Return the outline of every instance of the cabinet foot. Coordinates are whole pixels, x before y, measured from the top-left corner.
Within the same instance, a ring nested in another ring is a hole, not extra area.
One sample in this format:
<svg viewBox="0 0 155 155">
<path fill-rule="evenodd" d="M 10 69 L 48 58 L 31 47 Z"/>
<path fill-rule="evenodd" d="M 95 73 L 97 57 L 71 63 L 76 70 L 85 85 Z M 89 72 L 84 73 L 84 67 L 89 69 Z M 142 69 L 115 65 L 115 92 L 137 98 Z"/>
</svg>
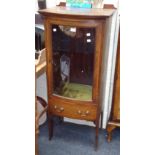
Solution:
<svg viewBox="0 0 155 155">
<path fill-rule="evenodd" d="M 106 129 L 107 131 L 107 141 L 110 142 L 111 142 L 112 138 L 112 132 L 116 127 L 117 126 L 109 125 L 108 125 Z"/>
</svg>

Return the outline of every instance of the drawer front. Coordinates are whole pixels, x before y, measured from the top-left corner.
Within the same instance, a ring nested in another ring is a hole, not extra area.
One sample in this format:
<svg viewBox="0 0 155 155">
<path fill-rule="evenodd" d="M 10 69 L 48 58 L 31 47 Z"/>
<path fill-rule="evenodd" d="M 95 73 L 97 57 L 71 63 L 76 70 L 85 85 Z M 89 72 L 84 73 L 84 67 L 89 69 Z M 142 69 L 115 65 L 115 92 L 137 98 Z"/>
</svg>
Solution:
<svg viewBox="0 0 155 155">
<path fill-rule="evenodd" d="M 49 107 L 50 111 L 53 115 L 62 116 L 72 118 L 84 120 L 92 120 L 92 121 L 96 119 L 97 107 L 96 105 L 89 105 L 81 104 L 65 103 L 50 103 Z"/>
</svg>

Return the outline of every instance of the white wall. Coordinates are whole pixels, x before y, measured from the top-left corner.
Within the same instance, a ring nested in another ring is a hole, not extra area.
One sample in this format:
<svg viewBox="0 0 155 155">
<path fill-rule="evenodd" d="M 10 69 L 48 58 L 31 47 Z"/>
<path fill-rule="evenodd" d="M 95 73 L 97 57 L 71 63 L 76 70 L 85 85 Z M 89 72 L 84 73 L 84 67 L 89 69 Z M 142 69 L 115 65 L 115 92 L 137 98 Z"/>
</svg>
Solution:
<svg viewBox="0 0 155 155">
<path fill-rule="evenodd" d="M 46 0 L 46 4 L 47 8 L 49 8 L 57 5 L 57 3 L 58 5 L 60 1 L 62 2 L 66 0 L 64 0 Z"/>
<path fill-rule="evenodd" d="M 38 8 L 38 0 L 35 0 L 35 11 L 37 14 Z"/>
<path fill-rule="evenodd" d="M 103 81 L 104 88 L 103 95 L 103 128 L 106 128 L 107 121 L 108 121 L 111 109 L 112 101 L 113 90 L 114 78 L 115 67 L 116 59 L 116 52 L 117 48 L 118 34 L 119 23 L 118 16 L 118 12 L 116 12 L 113 16 L 111 25 L 110 29 L 109 44 L 107 48 L 108 48 L 106 52 L 108 52 L 108 54 L 106 56 L 104 62 L 105 60 L 106 64 L 104 64 L 104 70 L 106 70 Z"/>
</svg>

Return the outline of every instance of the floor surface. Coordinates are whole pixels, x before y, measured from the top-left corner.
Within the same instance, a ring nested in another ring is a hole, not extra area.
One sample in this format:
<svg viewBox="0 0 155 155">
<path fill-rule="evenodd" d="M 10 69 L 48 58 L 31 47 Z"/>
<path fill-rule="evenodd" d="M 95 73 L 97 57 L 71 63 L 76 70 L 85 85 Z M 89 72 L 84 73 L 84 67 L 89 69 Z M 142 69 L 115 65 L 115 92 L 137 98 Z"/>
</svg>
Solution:
<svg viewBox="0 0 155 155">
<path fill-rule="evenodd" d="M 87 126 L 83 125 L 80 125 L 69 123 L 64 122 L 61 124 L 57 122 L 54 127 L 54 135 L 51 141 L 48 140 L 48 130 L 47 121 L 46 123 L 41 126 L 40 125 L 39 145 L 39 155 L 119 155 L 120 153 L 120 129 L 115 129 L 113 132 L 112 141 L 109 143 L 107 142 L 106 137 L 107 133 L 106 130 L 100 130 L 99 133 L 99 146 L 97 151 L 96 152 L 94 148 L 95 138 L 95 131 L 94 127 Z"/>
</svg>

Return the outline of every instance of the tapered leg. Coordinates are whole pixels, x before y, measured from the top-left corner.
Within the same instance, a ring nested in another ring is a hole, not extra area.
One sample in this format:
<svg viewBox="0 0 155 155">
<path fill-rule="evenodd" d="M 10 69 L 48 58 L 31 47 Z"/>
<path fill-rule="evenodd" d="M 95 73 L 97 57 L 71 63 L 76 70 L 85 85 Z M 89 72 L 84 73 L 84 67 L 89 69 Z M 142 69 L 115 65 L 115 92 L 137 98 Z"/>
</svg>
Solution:
<svg viewBox="0 0 155 155">
<path fill-rule="evenodd" d="M 60 124 L 64 122 L 64 117 L 57 117 L 59 118 L 59 122 Z"/>
<path fill-rule="evenodd" d="M 97 151 L 98 147 L 98 140 L 99 128 L 99 120 L 100 119 L 96 120 L 96 127 L 95 131 L 96 129 L 95 142 L 95 151 Z"/>
<path fill-rule="evenodd" d="M 53 136 L 53 119 L 52 119 L 48 117 L 48 124 L 49 136 L 49 140 L 51 140 Z"/>
<path fill-rule="evenodd" d="M 100 121 L 101 119 L 100 127 L 102 130 L 103 124 L 103 112 L 101 112 L 101 116 Z"/>
</svg>

